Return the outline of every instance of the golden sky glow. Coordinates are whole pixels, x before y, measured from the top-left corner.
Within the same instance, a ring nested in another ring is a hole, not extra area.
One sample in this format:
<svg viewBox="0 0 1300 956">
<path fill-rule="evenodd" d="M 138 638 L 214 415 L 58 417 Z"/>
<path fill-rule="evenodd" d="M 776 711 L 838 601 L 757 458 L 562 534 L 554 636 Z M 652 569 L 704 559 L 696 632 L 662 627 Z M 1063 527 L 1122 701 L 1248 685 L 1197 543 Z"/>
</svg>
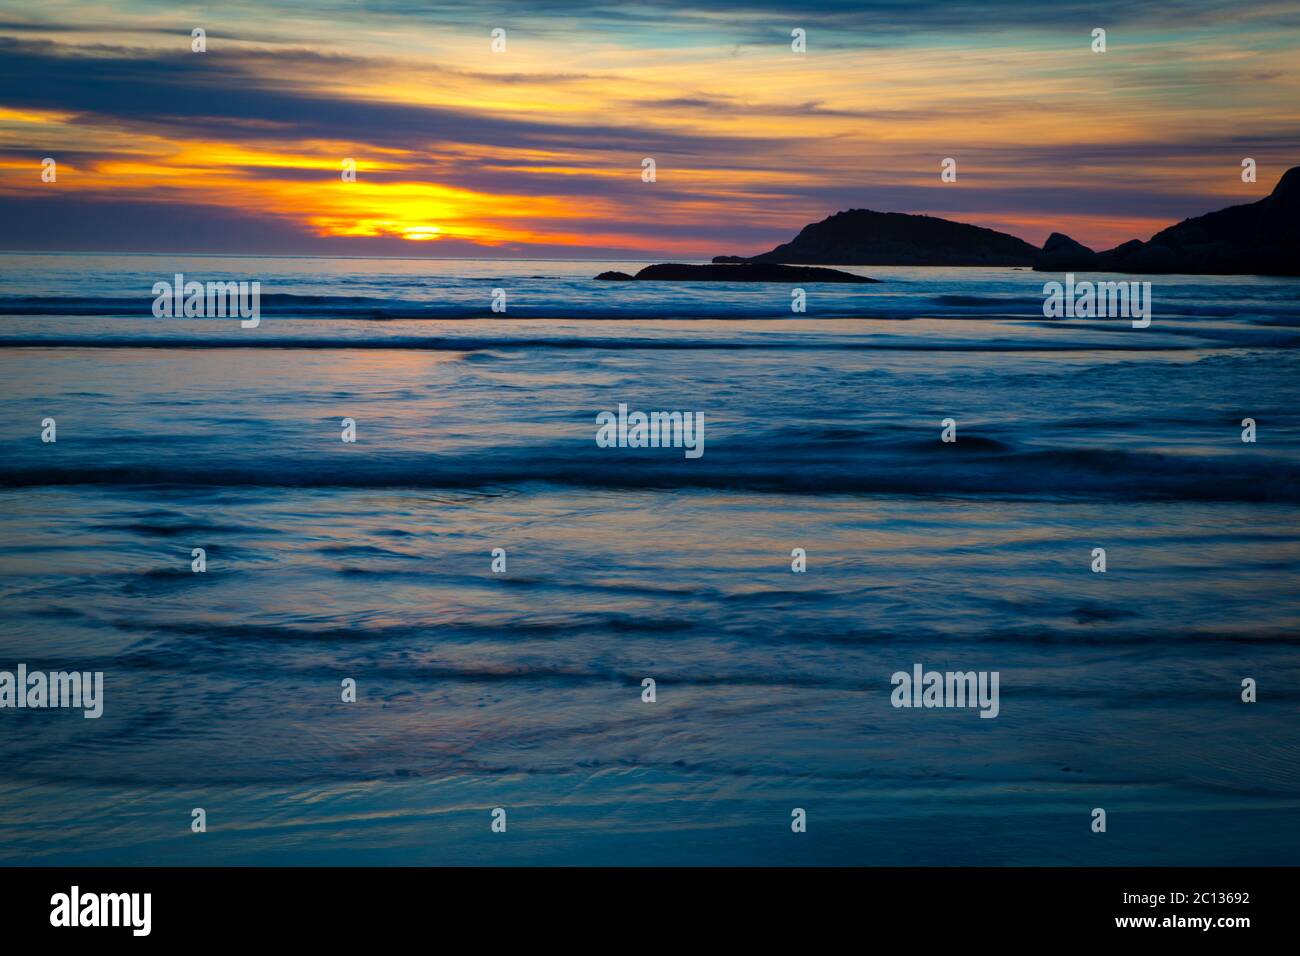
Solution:
<svg viewBox="0 0 1300 956">
<path fill-rule="evenodd" d="M 1100 248 L 1149 234 L 1184 217 L 1264 196 L 1297 154 L 1295 25 L 1274 5 L 1252 5 L 1218 25 L 1202 4 L 1184 18 L 1111 23 L 1106 53 L 1092 53 L 1088 28 L 1036 21 L 1018 4 L 990 5 L 988 21 L 927 28 L 923 11 L 881 36 L 847 13 L 806 20 L 808 52 L 790 51 L 790 16 L 741 5 L 732 14 L 679 7 L 675 22 L 598 16 L 580 4 L 540 20 L 526 12 L 440 18 L 344 6 L 323 15 L 292 3 L 226 6 L 179 17 L 154 3 L 56 3 L 15 15 L 0 31 L 8 73 L 0 99 L 0 200 L 50 198 L 81 204 L 87 222 L 125 250 L 142 237 L 112 232 L 112 208 L 131 202 L 198 214 L 218 207 L 231 219 L 230 252 L 268 229 L 287 247 L 350 238 L 354 253 L 467 254 L 591 254 L 603 250 L 682 258 L 762 251 L 825 215 L 851 207 L 934 214 L 1010 231 L 1036 243 L 1058 230 Z M 1259 163 L 1259 183 L 1241 183 L 1240 160 L 1249 155 Z M 207 29 L 207 52 L 191 53 L 190 21 Z M 958 182 L 940 183 L 940 161 L 949 156 L 958 162 Z M 494 54 L 489 34 L 494 25 L 507 29 L 507 49 Z M 41 158 L 58 160 L 57 183 L 41 181 Z M 641 182 L 642 158 L 655 158 L 657 182 Z M 355 160 L 356 182 L 339 175 L 348 158 Z"/>
</svg>

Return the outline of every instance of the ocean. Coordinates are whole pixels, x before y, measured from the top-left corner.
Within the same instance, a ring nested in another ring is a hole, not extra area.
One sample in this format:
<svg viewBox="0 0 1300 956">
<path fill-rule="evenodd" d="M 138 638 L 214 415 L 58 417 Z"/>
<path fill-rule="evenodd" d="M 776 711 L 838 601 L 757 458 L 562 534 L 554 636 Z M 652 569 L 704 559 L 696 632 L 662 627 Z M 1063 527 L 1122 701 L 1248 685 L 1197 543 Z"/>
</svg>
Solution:
<svg viewBox="0 0 1300 956">
<path fill-rule="evenodd" d="M 11 864 L 562 864 L 1167 865 L 1292 864 L 1300 855 L 1300 408 L 1300 279 L 1152 276 L 1150 327 L 1115 318 L 1043 318 L 1043 282 L 1062 277 L 1014 269 L 852 268 L 880 285 L 807 285 L 807 312 L 792 313 L 788 286 L 593 282 L 606 269 L 633 272 L 646 263 L 0 254 L 0 669 L 103 671 L 103 717 L 56 709 L 0 709 L 0 862 Z M 174 277 L 261 282 L 261 321 L 154 318 L 152 286 Z M 891 674 L 924 669 L 1000 674 L 1000 710 L 893 707 Z M 598 447 L 597 415 L 620 407 L 702 414 L 705 449 Z"/>
</svg>

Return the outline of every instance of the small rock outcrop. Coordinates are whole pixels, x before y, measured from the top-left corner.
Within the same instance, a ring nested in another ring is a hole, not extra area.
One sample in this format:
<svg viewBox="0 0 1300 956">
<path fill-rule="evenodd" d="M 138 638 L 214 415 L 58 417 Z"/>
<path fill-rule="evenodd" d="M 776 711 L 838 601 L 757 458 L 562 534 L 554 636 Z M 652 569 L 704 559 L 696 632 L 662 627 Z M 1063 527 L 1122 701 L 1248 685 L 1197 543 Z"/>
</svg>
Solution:
<svg viewBox="0 0 1300 956">
<path fill-rule="evenodd" d="M 710 282 L 847 283 L 875 283 L 879 280 L 832 269 L 765 263 L 744 262 L 739 264 L 720 264 L 702 265 L 670 263 L 647 266 L 633 277 L 621 272 L 604 272 L 595 278 L 601 280 L 613 280 Z"/>
</svg>

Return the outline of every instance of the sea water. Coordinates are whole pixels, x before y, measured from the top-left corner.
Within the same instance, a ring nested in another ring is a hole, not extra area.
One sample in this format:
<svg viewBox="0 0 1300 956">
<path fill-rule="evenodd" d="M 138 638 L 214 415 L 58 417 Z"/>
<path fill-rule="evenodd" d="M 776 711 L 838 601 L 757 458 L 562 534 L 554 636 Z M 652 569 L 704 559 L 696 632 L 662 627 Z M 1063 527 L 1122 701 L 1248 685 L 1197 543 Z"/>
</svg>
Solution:
<svg viewBox="0 0 1300 956">
<path fill-rule="evenodd" d="M 1152 322 L 1043 318 L 1044 275 L 1025 270 L 859 268 L 881 285 L 807 285 L 807 313 L 792 314 L 786 286 L 593 282 L 594 274 L 646 263 L 0 255 L 0 670 L 104 672 L 101 718 L 53 709 L 0 710 L 0 860 L 10 863 L 471 863 L 1292 864 L 1300 853 L 1300 609 L 1298 281 L 1245 277 L 1152 276 Z M 151 287 L 180 271 L 187 279 L 261 282 L 261 321 L 154 318 Z M 599 446 L 596 415 L 625 403 L 632 409 L 689 409 L 708 417 L 707 451 Z M 916 667 L 1001 675 L 997 719 L 971 708 L 894 708 L 890 675 Z M 1242 702 L 1243 679 L 1258 681 L 1258 702 Z M 792 809 L 806 810 L 807 832 L 791 832 Z M 509 814 L 506 833 L 491 831 L 493 808 Z M 1107 833 L 1090 830 L 1097 807 L 1108 810 Z M 192 832 L 193 809 L 204 808 L 208 832 Z M 44 419 L 57 421 L 57 442 L 41 441 Z M 340 441 L 342 419 L 353 419 L 356 442 Z"/>
</svg>

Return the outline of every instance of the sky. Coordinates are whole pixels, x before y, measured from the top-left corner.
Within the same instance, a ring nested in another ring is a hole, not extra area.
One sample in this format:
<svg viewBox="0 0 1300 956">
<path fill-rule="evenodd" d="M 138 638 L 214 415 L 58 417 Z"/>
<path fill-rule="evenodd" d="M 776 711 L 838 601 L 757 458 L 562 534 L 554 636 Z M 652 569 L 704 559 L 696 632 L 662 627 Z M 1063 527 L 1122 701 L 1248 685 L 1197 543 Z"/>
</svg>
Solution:
<svg viewBox="0 0 1300 956">
<path fill-rule="evenodd" d="M 1161 3 L 920 0 L 720 3 L 493 0 L 441 4 L 385 0 L 266 0 L 209 4 L 0 0 L 0 248 L 8 250 L 667 259 L 756 254 L 790 238 L 805 225 L 849 207 L 930 214 L 1006 231 L 1038 244 L 1056 230 L 1098 249 L 1149 235 L 1181 219 L 1265 196 L 1287 168 L 1300 163 L 1300 3 L 1169 0 Z M 1257 163 L 1258 182 L 1242 183 L 1241 162 Z M 956 159 L 956 182 L 940 180 L 944 158 Z M 192 50 L 194 28 L 205 30 L 206 51 Z M 1097 28 L 1106 30 L 1106 52 L 1091 49 Z M 644 159 L 655 161 L 655 182 L 643 182 Z M 796 28 L 806 35 L 806 52 L 791 49 Z M 55 159 L 55 181 L 42 178 L 45 158 Z M 347 159 L 355 161 L 355 182 L 341 175 Z M 504 30 L 504 49 L 493 50 L 493 30 Z"/>
</svg>

